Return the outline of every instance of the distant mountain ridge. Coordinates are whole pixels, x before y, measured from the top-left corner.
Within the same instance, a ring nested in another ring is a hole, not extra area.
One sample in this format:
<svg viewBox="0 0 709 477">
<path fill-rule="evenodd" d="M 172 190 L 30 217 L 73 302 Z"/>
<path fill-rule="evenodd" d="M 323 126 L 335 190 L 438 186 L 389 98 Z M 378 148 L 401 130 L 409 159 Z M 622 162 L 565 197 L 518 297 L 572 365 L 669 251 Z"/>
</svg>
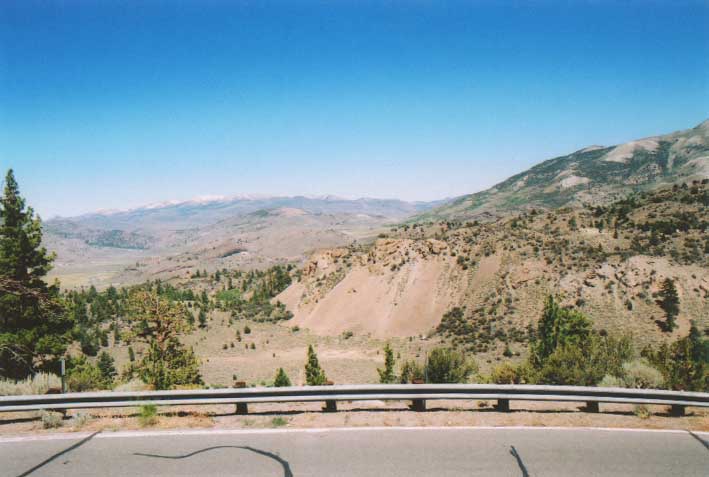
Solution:
<svg viewBox="0 0 709 477">
<path fill-rule="evenodd" d="M 709 177 L 709 119 L 694 128 L 665 135 L 649 137 L 610 147 L 590 146 L 565 156 L 549 159 L 486 190 L 460 197 L 415 217 L 411 221 L 466 219 L 493 217 L 530 208 L 553 208 L 585 204 L 605 204 L 621 198 L 632 192 L 654 189 L 666 185 Z"/>
<path fill-rule="evenodd" d="M 373 237 L 405 219 L 442 203 L 409 202 L 393 199 L 346 199 L 334 196 L 306 197 L 241 196 L 225 197 L 212 196 L 185 201 L 171 201 L 120 211 L 97 212 L 76 217 L 51 219 L 44 224 L 46 247 L 58 254 L 52 277 L 59 278 L 65 286 L 97 285 L 139 283 L 148 279 L 170 279 L 197 269 L 209 269 L 262 267 L 286 261 L 300 261 L 313 249 L 343 245 Z"/>
<path fill-rule="evenodd" d="M 85 227 L 106 230 L 127 230 L 163 228 L 187 228 L 215 223 L 238 216 L 246 215 L 261 210 L 271 210 L 283 208 L 297 208 L 313 214 L 363 214 L 396 220 L 421 212 L 445 203 L 445 200 L 426 202 L 419 201 L 409 202 L 397 199 L 384 199 L 368 198 L 348 199 L 332 195 L 320 196 L 281 196 L 237 195 L 235 196 L 210 196 L 181 201 L 168 201 L 122 210 L 110 210 L 93 212 L 74 217 L 59 217 L 51 219 L 46 223 L 49 230 L 65 229 L 68 224 L 80 224 Z"/>
</svg>

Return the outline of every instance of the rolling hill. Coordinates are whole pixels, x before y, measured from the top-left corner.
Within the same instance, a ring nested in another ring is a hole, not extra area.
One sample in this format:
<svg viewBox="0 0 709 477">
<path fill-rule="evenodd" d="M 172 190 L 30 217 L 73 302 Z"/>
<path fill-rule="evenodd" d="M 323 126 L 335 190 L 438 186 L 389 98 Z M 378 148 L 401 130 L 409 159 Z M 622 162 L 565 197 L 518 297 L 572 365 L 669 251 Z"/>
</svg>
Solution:
<svg viewBox="0 0 709 477">
<path fill-rule="evenodd" d="M 709 119 L 694 128 L 665 135 L 646 138 L 611 147 L 591 146 L 567 155 L 547 160 L 484 191 L 466 195 L 412 218 L 411 222 L 459 219 L 481 219 L 501 216 L 507 213 L 536 207 L 546 209 L 585 204 L 605 204 L 621 198 L 632 192 L 649 190 L 667 185 L 709 177 Z"/>
</svg>

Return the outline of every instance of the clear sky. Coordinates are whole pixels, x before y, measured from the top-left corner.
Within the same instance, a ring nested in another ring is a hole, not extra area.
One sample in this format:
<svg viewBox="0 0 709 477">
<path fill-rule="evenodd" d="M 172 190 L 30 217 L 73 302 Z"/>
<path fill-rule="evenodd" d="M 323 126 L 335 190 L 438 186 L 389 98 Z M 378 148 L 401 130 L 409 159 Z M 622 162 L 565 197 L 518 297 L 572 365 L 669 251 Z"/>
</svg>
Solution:
<svg viewBox="0 0 709 477">
<path fill-rule="evenodd" d="M 475 192 L 545 159 L 593 144 L 610 144 L 691 127 L 709 117 L 709 1 L 538 2 L 346 1 L 295 2 L 233 1 L 52 1 L 4 0 L 0 4 L 0 168 L 13 167 L 26 197 L 45 218 L 108 208 L 125 208 L 152 202 L 217 194 L 328 194 L 428 200 Z"/>
</svg>

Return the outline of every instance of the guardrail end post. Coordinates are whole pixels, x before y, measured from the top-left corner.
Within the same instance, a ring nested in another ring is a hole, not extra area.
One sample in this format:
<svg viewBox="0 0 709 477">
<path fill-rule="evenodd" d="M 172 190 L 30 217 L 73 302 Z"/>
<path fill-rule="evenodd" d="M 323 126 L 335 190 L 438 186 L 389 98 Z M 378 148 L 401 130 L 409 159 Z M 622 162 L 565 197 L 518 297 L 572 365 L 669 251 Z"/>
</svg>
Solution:
<svg viewBox="0 0 709 477">
<path fill-rule="evenodd" d="M 337 410 L 337 405 L 335 400 L 327 400 L 323 409 L 324 412 L 336 412 Z"/>
<path fill-rule="evenodd" d="M 239 415 L 244 415 L 248 414 L 248 404 L 246 403 L 236 403 L 236 414 Z"/>
<path fill-rule="evenodd" d="M 590 402 L 586 402 L 586 405 L 584 411 L 588 413 L 599 413 L 600 411 L 599 406 L 599 402 L 595 401 L 588 401 Z"/>
<path fill-rule="evenodd" d="M 671 405 L 671 407 L 670 414 L 675 417 L 681 417 L 685 415 L 685 406 L 683 405 Z"/>
<path fill-rule="evenodd" d="M 497 400 L 497 404 L 495 407 L 498 412 L 509 412 L 510 410 L 509 399 L 499 399 Z"/>
<path fill-rule="evenodd" d="M 412 402 L 411 409 L 417 412 L 421 412 L 426 411 L 426 400 L 424 399 L 413 399 Z"/>
</svg>

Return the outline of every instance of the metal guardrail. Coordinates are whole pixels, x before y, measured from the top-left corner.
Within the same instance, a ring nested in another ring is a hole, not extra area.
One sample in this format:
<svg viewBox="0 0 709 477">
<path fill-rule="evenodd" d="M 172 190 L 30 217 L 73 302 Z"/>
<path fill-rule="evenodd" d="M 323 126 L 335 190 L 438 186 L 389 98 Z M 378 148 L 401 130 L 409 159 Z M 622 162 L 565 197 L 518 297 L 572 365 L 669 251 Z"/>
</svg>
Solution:
<svg viewBox="0 0 709 477">
<path fill-rule="evenodd" d="M 682 415 L 686 406 L 709 407 L 709 393 L 637 389 L 564 386 L 466 384 L 408 384 L 404 385 L 344 385 L 267 388 L 229 388 L 225 389 L 78 393 L 40 395 L 0 396 L 0 412 L 41 410 L 45 409 L 58 410 L 92 408 L 131 407 L 149 404 L 158 405 L 196 405 L 237 404 L 237 413 L 246 413 L 248 403 L 326 402 L 325 411 L 336 411 L 336 401 L 396 400 L 411 400 L 415 410 L 425 410 L 427 400 L 497 400 L 497 410 L 509 411 L 509 400 L 531 401 L 584 402 L 588 412 L 599 412 L 599 403 L 659 405 L 671 406 L 673 414 Z"/>
</svg>

